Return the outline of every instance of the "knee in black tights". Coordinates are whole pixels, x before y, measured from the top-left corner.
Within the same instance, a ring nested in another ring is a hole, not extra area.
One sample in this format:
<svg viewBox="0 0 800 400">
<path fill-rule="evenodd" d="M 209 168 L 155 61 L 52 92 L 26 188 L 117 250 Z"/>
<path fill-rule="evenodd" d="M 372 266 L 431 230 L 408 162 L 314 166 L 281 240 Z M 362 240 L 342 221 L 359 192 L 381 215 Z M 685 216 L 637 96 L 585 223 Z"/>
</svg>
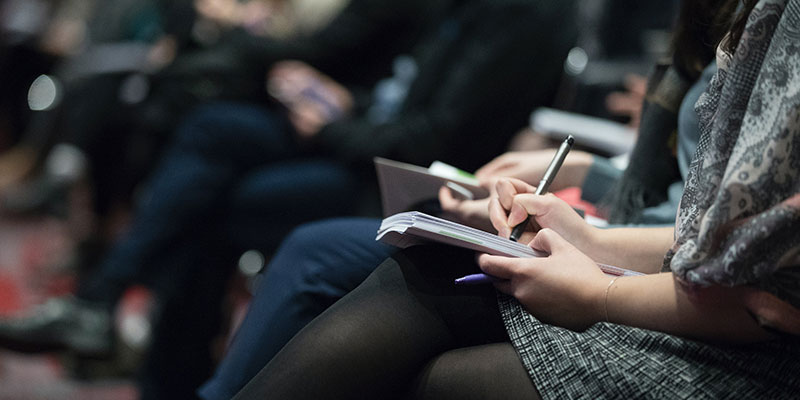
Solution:
<svg viewBox="0 0 800 400">
<path fill-rule="evenodd" d="M 412 385 L 407 398 L 424 400 L 429 399 L 445 400 L 450 399 L 468 400 L 473 399 L 507 399 L 536 399 L 540 398 L 516 352 L 509 342 L 454 349 L 438 355 L 428 363 Z"/>
<path fill-rule="evenodd" d="M 508 340 L 498 309 L 494 289 L 490 286 L 458 288 L 453 283 L 454 278 L 475 271 L 474 253 L 441 246 L 421 246 L 397 254 L 385 262 L 356 289 L 326 311 L 295 336 L 251 382 L 237 395 L 237 399 L 273 398 L 394 398 L 403 395 L 428 362 L 454 349 L 469 346 L 481 346 Z M 522 367 L 513 350 L 507 347 L 514 357 L 504 357 L 497 360 L 515 360 L 517 370 Z M 445 365 L 462 353 L 455 352 L 440 359 Z M 442 376 L 440 368 L 433 368 L 430 376 Z M 532 386 L 523 369 L 521 381 Z M 495 353 L 475 353 L 492 360 Z M 433 380 L 444 386 L 449 381 L 437 379 Z M 477 374 L 489 373 L 479 369 Z"/>
</svg>

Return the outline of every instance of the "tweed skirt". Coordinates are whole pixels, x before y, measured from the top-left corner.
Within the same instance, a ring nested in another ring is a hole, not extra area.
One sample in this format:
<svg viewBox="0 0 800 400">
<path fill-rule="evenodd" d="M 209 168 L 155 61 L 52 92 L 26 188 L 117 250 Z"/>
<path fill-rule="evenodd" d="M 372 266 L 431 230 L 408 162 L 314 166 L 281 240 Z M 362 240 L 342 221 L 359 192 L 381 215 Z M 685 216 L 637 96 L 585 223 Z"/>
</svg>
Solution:
<svg viewBox="0 0 800 400">
<path fill-rule="evenodd" d="M 598 323 L 581 333 L 542 323 L 528 314 L 516 300 L 501 294 L 498 300 L 508 334 L 542 399 L 569 399 L 574 398 L 597 399 L 726 399 L 800 399 L 800 339 L 793 337 L 748 346 L 719 346 L 686 339 L 658 332 L 609 323 Z"/>
</svg>

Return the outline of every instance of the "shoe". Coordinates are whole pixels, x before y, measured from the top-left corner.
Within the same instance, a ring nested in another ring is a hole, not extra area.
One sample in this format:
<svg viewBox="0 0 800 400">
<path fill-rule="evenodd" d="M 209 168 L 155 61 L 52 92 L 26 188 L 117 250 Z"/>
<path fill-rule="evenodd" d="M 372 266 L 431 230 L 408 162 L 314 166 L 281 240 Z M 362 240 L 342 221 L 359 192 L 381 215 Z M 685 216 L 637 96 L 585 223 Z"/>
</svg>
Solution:
<svg viewBox="0 0 800 400">
<path fill-rule="evenodd" d="M 110 312 L 104 307 L 69 297 L 52 298 L 42 305 L 35 308 L 29 316 L 0 319 L 0 346 L 11 350 L 29 353 L 35 353 L 65 350 L 70 351 L 81 357 L 104 358 L 111 355 L 113 347 L 113 320 Z"/>
</svg>

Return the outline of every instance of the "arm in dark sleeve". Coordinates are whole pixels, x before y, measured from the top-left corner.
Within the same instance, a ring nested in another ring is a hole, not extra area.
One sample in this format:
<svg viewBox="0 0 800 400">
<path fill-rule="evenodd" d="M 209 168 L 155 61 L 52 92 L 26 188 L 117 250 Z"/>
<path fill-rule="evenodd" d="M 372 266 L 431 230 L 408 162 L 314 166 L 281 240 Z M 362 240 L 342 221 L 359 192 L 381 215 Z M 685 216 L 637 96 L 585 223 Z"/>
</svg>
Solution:
<svg viewBox="0 0 800 400">
<path fill-rule="evenodd" d="M 365 74 L 385 73 L 385 70 L 373 71 L 375 64 L 387 66 L 394 55 L 401 51 L 407 51 L 418 37 L 419 33 L 432 17 L 430 15 L 440 13 L 442 1 L 418 0 L 353 0 L 329 23 L 319 31 L 309 36 L 282 40 L 271 40 L 242 34 L 236 39 L 238 48 L 249 60 L 262 65 L 269 65 L 280 60 L 294 59 L 306 62 L 342 83 L 347 84 Z"/>
<path fill-rule="evenodd" d="M 574 39 L 570 17 L 572 8 L 569 2 L 545 1 L 534 3 L 516 3 L 484 12 L 463 26 L 460 39 L 447 46 L 444 67 L 421 62 L 419 75 L 409 94 L 406 107 L 399 118 L 392 123 L 376 126 L 361 118 L 344 121 L 330 125 L 321 131 L 318 138 L 324 147 L 339 157 L 352 162 L 368 162 L 376 155 L 425 165 L 437 158 L 468 169 L 476 168 L 502 151 L 511 135 L 526 122 L 528 113 L 537 105 L 547 102 L 559 77 L 564 57 Z"/>
</svg>

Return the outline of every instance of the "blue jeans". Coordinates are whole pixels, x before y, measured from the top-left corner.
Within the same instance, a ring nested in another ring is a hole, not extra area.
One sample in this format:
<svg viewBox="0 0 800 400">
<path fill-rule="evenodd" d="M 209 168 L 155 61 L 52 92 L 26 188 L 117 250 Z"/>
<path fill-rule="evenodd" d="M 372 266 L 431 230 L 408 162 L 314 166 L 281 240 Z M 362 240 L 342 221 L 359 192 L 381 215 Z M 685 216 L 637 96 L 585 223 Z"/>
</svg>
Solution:
<svg viewBox="0 0 800 400">
<path fill-rule="evenodd" d="M 357 183 L 351 172 L 334 161 L 303 153 L 294 142 L 292 129 L 283 115 L 260 106 L 235 103 L 218 103 L 200 107 L 180 126 L 175 140 L 151 178 L 142 198 L 137 205 L 129 231 L 114 245 L 93 275 L 82 284 L 78 295 L 84 299 L 115 304 L 124 289 L 140 279 L 149 280 L 174 264 L 173 258 L 165 256 L 196 235 L 211 231 L 219 232 L 212 245 L 233 245 L 246 247 L 257 231 L 260 245 L 270 238 L 274 248 L 291 228 L 303 222 L 353 212 L 352 198 Z M 198 251 L 202 252 L 207 244 L 198 244 Z"/>
<path fill-rule="evenodd" d="M 199 394 L 203 399 L 230 399 L 299 331 L 315 317 L 362 282 L 381 262 L 395 252 L 396 248 L 375 241 L 375 236 L 381 221 L 375 219 L 355 218 L 346 218 L 307 224 L 297 229 L 286 239 L 260 279 L 259 285 L 245 318 L 213 378 L 200 389 Z"/>
<path fill-rule="evenodd" d="M 209 342 L 218 333 L 221 322 L 220 307 L 237 252 L 251 248 L 271 252 L 294 226 L 307 221 L 352 213 L 357 183 L 352 172 L 335 161 L 303 152 L 294 141 L 292 128 L 283 115 L 260 106 L 234 103 L 219 103 L 200 107 L 187 118 L 176 133 L 175 140 L 163 157 L 137 205 L 129 230 L 112 248 L 93 273 L 81 282 L 77 295 L 81 298 L 114 306 L 126 288 L 140 281 L 157 292 L 160 307 L 155 326 L 153 341 L 141 380 L 142 398 L 184 398 L 192 395 L 198 386 L 207 379 L 213 368 Z"/>
</svg>

